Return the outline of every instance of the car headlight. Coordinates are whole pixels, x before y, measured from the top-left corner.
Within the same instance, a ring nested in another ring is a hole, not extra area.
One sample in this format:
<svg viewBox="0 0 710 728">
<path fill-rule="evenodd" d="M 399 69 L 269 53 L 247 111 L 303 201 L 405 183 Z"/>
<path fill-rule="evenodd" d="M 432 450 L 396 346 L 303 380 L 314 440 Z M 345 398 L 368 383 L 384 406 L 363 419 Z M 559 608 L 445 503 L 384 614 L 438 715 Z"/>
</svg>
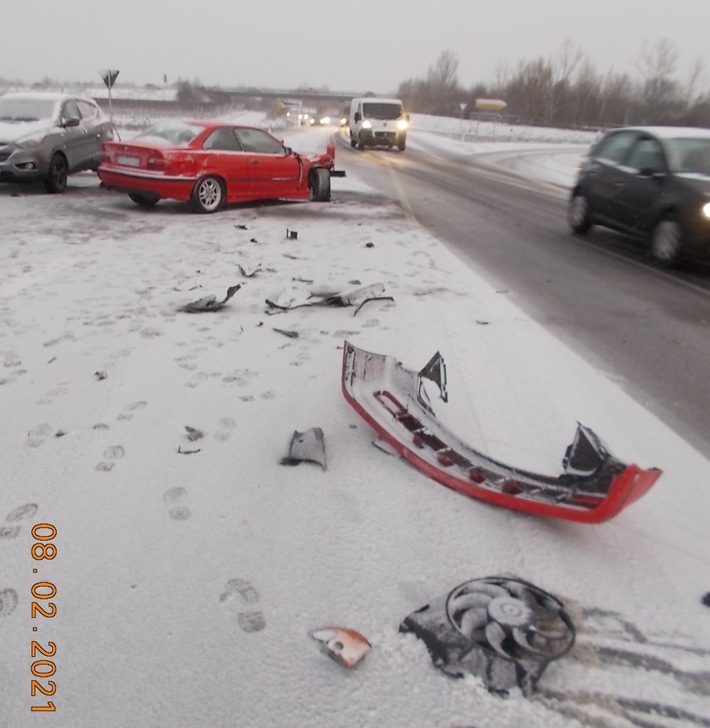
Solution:
<svg viewBox="0 0 710 728">
<path fill-rule="evenodd" d="M 14 143 L 16 146 L 22 149 L 35 148 L 41 145 L 47 135 L 43 133 L 36 133 L 24 137 Z"/>
<path fill-rule="evenodd" d="M 370 121 L 369 120 L 365 120 L 362 124 L 362 128 L 367 129 L 371 129 L 372 127 L 372 125 Z"/>
<path fill-rule="evenodd" d="M 710 219 L 710 202 L 707 203 L 702 206 L 701 211 L 701 212 L 704 218 L 709 219 Z"/>
<path fill-rule="evenodd" d="M 403 131 L 407 129 L 409 125 L 407 121 L 403 119 L 402 119 L 397 122 L 397 126 L 398 130 Z"/>
</svg>

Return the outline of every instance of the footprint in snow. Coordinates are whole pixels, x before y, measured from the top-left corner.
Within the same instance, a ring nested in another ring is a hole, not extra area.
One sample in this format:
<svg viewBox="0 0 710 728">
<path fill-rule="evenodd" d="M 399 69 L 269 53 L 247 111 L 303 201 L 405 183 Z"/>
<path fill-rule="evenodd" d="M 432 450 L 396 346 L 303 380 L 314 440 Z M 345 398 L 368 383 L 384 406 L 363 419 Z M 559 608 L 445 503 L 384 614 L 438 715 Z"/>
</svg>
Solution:
<svg viewBox="0 0 710 728">
<path fill-rule="evenodd" d="M 219 596 L 220 602 L 227 604 L 236 601 L 240 610 L 237 614 L 237 619 L 240 627 L 244 632 L 251 633 L 261 631 L 267 626 L 262 613 L 258 608 L 260 601 L 260 595 L 257 589 L 248 581 L 238 578 L 233 578 L 226 583 L 224 592 Z"/>
</svg>

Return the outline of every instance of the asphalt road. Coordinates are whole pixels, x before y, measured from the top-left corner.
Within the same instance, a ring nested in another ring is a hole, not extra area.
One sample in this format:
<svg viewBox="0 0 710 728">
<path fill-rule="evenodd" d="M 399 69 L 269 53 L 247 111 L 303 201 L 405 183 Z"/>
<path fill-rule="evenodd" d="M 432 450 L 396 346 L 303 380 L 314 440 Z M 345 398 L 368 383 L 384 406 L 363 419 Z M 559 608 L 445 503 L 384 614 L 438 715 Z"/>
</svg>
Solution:
<svg viewBox="0 0 710 728">
<path fill-rule="evenodd" d="M 598 227 L 585 239 L 570 234 L 566 221 L 566 191 L 555 186 L 514 176 L 486 156 L 448 159 L 409 147 L 404 153 L 379 149 L 359 152 L 343 142 L 338 154 L 341 167 L 350 168 L 389 199 L 398 200 L 405 213 L 432 232 L 472 268 L 499 289 L 506 289 L 518 306 L 589 361 L 710 459 L 710 271 L 695 267 L 679 271 L 662 271 L 649 264 L 641 245 Z"/>
</svg>

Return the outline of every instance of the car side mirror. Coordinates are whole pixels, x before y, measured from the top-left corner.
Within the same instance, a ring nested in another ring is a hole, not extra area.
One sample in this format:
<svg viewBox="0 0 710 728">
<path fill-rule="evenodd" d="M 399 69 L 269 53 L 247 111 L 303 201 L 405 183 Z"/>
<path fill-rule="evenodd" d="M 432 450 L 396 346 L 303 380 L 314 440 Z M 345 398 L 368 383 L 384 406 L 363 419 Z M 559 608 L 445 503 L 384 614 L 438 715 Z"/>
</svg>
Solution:
<svg viewBox="0 0 710 728">
<path fill-rule="evenodd" d="M 289 156 L 293 154 L 293 150 L 291 147 L 285 146 L 284 149 L 286 156 Z"/>
<path fill-rule="evenodd" d="M 355 122 L 357 123 L 360 122 L 361 118 L 362 118 L 360 113 L 358 112 L 356 112 L 353 117 Z"/>
<path fill-rule="evenodd" d="M 66 128 L 79 126 L 81 122 L 80 118 L 74 117 L 70 117 L 62 121 L 62 126 Z"/>
</svg>

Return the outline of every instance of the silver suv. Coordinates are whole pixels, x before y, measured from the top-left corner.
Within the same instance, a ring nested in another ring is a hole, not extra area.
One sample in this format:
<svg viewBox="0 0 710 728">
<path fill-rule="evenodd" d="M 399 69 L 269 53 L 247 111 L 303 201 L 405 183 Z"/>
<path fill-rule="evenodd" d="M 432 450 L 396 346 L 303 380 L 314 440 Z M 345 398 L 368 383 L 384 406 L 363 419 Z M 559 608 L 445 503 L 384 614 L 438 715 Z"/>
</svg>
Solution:
<svg viewBox="0 0 710 728">
<path fill-rule="evenodd" d="M 95 170 L 101 162 L 103 142 L 113 139 L 113 128 L 109 119 L 92 99 L 61 93 L 35 92 L 5 93 L 0 96 L 0 182 L 41 181 L 49 193 L 61 193 L 66 189 L 68 174 L 86 170 Z"/>
</svg>

